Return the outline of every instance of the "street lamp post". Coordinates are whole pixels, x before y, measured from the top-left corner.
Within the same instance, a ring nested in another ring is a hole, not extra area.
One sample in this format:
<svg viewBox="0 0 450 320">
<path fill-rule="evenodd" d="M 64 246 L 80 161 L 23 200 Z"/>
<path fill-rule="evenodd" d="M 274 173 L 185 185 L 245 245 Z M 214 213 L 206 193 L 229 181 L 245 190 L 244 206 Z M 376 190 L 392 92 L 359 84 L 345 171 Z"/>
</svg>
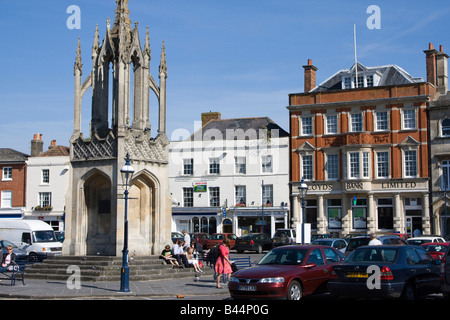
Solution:
<svg viewBox="0 0 450 320">
<path fill-rule="evenodd" d="M 298 188 L 299 190 L 301 200 L 302 214 L 302 220 L 301 229 L 302 231 L 301 242 L 303 246 L 305 243 L 305 201 L 307 193 L 308 187 L 304 181 L 303 177 Z"/>
<path fill-rule="evenodd" d="M 128 153 L 127 153 L 125 165 L 120 170 L 122 176 L 122 180 L 125 186 L 124 197 L 125 202 L 124 211 L 124 245 L 122 253 L 123 253 L 123 258 L 121 272 L 121 279 L 120 292 L 130 292 L 129 287 L 129 278 L 128 255 L 128 216 L 129 182 L 131 181 L 134 171 L 134 170 L 130 163 L 130 158 Z"/>
</svg>

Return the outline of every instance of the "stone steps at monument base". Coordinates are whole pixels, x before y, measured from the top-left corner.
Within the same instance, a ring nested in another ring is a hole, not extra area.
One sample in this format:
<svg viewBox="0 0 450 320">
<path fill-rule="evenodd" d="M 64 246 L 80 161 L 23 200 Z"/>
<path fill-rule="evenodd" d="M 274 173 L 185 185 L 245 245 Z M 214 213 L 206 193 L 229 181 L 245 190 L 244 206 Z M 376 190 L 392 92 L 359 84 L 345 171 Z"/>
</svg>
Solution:
<svg viewBox="0 0 450 320">
<path fill-rule="evenodd" d="M 28 265 L 25 271 L 25 279 L 36 279 L 57 280 L 66 281 L 73 273 L 73 271 L 68 271 L 70 266 L 79 266 L 81 281 L 120 281 L 122 262 L 122 257 L 100 257 L 96 256 L 74 257 L 59 256 L 46 259 L 39 263 Z M 166 264 L 157 256 L 146 256 L 144 257 L 131 257 L 128 262 L 129 268 L 129 276 L 131 281 L 139 281 L 194 277 L 195 273 L 194 268 L 177 268 L 173 269 L 171 265 Z M 214 272 L 209 266 L 204 266 L 202 275 L 212 276 Z"/>
</svg>

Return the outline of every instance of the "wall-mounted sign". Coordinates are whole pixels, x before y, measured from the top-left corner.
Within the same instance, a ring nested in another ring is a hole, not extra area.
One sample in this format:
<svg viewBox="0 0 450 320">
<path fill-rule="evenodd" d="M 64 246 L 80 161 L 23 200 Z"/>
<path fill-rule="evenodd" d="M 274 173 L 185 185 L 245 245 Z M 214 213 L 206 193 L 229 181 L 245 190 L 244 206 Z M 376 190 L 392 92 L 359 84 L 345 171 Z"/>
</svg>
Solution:
<svg viewBox="0 0 450 320">
<path fill-rule="evenodd" d="M 207 183 L 199 182 L 201 183 L 194 183 L 193 190 L 195 192 L 207 192 Z"/>
</svg>

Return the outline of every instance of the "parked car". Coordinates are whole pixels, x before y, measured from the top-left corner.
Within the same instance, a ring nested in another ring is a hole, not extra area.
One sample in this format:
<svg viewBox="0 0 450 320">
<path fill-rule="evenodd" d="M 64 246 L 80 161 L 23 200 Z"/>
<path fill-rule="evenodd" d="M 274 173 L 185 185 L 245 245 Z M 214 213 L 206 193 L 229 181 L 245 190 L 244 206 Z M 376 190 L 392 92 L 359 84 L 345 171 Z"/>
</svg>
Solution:
<svg viewBox="0 0 450 320">
<path fill-rule="evenodd" d="M 370 241 L 370 237 L 368 236 L 358 236 L 349 239 L 348 244 L 345 251 L 345 255 L 347 256 L 351 254 L 354 250 L 361 246 L 367 246 Z"/>
<path fill-rule="evenodd" d="M 206 233 L 190 233 L 191 241 L 194 240 L 196 240 L 194 241 L 199 244 L 204 248 L 202 249 L 206 249 L 206 245 L 209 238 L 209 235 Z"/>
<path fill-rule="evenodd" d="M 406 241 L 402 239 L 399 235 L 392 234 L 390 235 L 385 235 L 377 237 L 377 239 L 381 241 L 382 245 L 406 245 L 407 243 Z"/>
<path fill-rule="evenodd" d="M 303 297 L 312 294 L 327 291 L 327 281 L 329 280 L 332 267 L 338 263 L 341 263 L 344 257 L 340 252 L 330 247 L 325 246 L 307 245 L 290 245 L 275 248 L 268 252 L 255 266 L 240 270 L 232 274 L 228 287 L 231 297 L 235 299 L 252 299 L 267 298 L 276 299 L 299 300 Z"/>
<path fill-rule="evenodd" d="M 237 237 L 235 234 L 229 233 L 213 233 L 206 242 L 206 249 L 210 249 L 215 246 L 219 244 L 219 245 L 223 243 L 223 241 L 224 237 L 228 237 L 229 241 L 230 249 L 234 249 L 235 243 Z"/>
<path fill-rule="evenodd" d="M 389 246 L 368 246 L 358 247 L 343 263 L 334 266 L 331 272 L 332 277 L 328 283 L 328 288 L 332 296 L 339 297 L 380 298 L 397 298 L 401 297 L 407 300 L 414 300 L 416 297 L 428 294 L 440 292 L 440 274 L 439 261 L 435 260 L 421 247 L 412 245 L 393 245 Z M 380 277 L 379 280 L 379 287 L 368 286 L 369 281 L 373 286 L 374 282 L 368 277 L 374 273 L 368 269 L 374 266 L 378 267 Z"/>
<path fill-rule="evenodd" d="M 389 233 L 386 235 L 391 235 L 398 236 L 403 240 L 405 241 L 410 238 L 410 235 L 405 233 Z"/>
<path fill-rule="evenodd" d="M 318 239 L 311 242 L 311 245 L 321 245 L 328 246 L 332 247 L 341 252 L 344 253 L 347 246 L 347 242 L 343 239 L 339 238 L 324 238 L 322 239 Z"/>
<path fill-rule="evenodd" d="M 449 246 L 450 242 L 446 242 L 442 243 L 430 242 L 432 243 L 425 243 L 421 245 L 434 259 L 442 260 L 442 258 L 444 258 L 446 252 Z"/>
<path fill-rule="evenodd" d="M 441 261 L 440 276 L 441 274 L 441 291 L 445 299 L 450 299 L 450 246 L 449 246 L 446 251 L 445 255 Z"/>
<path fill-rule="evenodd" d="M 331 233 L 327 234 L 312 234 L 311 237 L 311 242 L 315 240 L 322 239 L 335 238 L 339 238 L 339 234 L 337 233 Z"/>
<path fill-rule="evenodd" d="M 11 242 L 7 240 L 0 240 L 0 247 L 2 252 L 4 256 L 8 253 L 6 249 L 8 246 L 12 246 L 13 250 L 14 251 L 12 252 L 16 254 L 16 262 L 19 263 L 25 263 L 28 259 L 28 252 L 25 250 L 21 249 L 17 246 Z"/>
<path fill-rule="evenodd" d="M 409 238 L 406 242 L 411 245 L 417 245 L 419 246 L 425 243 L 432 242 L 432 243 L 437 242 L 445 242 L 445 241 L 442 237 L 438 236 L 428 235 L 423 235 L 417 237 Z"/>
<path fill-rule="evenodd" d="M 296 243 L 296 233 L 295 229 L 277 229 L 273 237 L 273 247 L 280 246 L 294 244 Z"/>
<path fill-rule="evenodd" d="M 184 240 L 184 235 L 182 233 L 178 232 L 172 232 L 171 234 L 172 242 L 175 243 L 179 240 Z"/>
<path fill-rule="evenodd" d="M 264 233 L 251 233 L 237 238 L 235 244 L 234 249 L 239 253 L 246 251 L 244 250 L 251 251 L 256 251 L 257 253 L 261 253 L 265 250 L 271 250 L 273 246 L 272 238 L 268 235 Z"/>
</svg>

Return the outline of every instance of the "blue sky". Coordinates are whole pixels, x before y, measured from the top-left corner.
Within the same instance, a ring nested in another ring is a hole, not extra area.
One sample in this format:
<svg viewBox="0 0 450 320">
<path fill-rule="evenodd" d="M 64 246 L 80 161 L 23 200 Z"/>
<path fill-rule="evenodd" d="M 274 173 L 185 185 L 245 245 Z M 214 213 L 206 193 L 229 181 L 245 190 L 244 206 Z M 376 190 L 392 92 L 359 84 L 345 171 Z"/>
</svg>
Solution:
<svg viewBox="0 0 450 320">
<path fill-rule="evenodd" d="M 180 134 L 192 131 L 202 112 L 217 111 L 225 118 L 269 116 L 288 132 L 288 94 L 303 92 L 303 66 L 309 58 L 317 68 L 317 84 L 341 69 L 350 67 L 354 64 L 353 25 L 356 24 L 358 61 L 367 66 L 397 64 L 413 76 L 425 78 L 425 50 L 431 41 L 438 50 L 440 44 L 450 55 L 450 5 L 448 0 L 426 1 L 400 1 L 362 0 L 347 1 L 325 0 L 321 1 L 285 0 L 129 0 L 130 20 L 138 21 L 142 44 L 144 43 L 145 27 L 149 26 L 152 54 L 151 71 L 156 81 L 162 42 L 165 41 L 168 67 L 167 92 L 167 132 L 170 139 L 177 139 Z M 82 38 L 83 82 L 92 68 L 91 51 L 96 23 L 99 27 L 101 41 L 105 34 L 107 17 L 114 21 L 115 0 L 0 0 L 0 37 L 1 41 L 0 106 L 2 113 L 0 124 L 0 147 L 15 149 L 26 153 L 30 153 L 30 142 L 35 133 L 43 133 L 44 149 L 55 139 L 59 145 L 69 145 L 69 139 L 73 131 L 73 68 L 78 37 Z M 372 16 L 366 12 L 369 5 L 378 5 L 381 13 L 381 29 L 370 30 L 365 23 Z M 67 29 L 67 21 L 71 15 L 66 12 L 69 5 L 77 5 L 81 11 L 81 29 Z M 83 99 L 83 131 L 88 136 L 91 90 Z M 152 96 L 150 110 L 154 132 L 157 127 L 156 119 L 157 111 L 156 100 Z"/>
</svg>

